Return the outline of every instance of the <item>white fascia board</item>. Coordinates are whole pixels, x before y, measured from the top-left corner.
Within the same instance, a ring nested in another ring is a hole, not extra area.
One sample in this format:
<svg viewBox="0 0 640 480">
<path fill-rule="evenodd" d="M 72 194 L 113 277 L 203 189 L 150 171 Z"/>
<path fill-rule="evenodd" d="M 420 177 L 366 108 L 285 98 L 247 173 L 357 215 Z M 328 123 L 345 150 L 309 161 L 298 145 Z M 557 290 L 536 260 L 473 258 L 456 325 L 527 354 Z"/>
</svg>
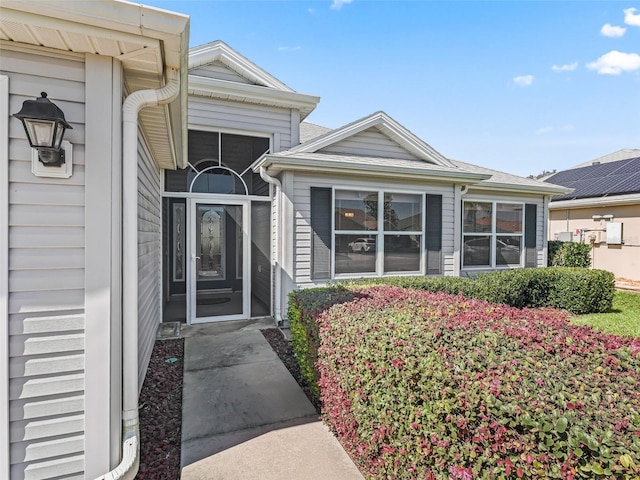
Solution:
<svg viewBox="0 0 640 480">
<path fill-rule="evenodd" d="M 265 167 L 269 175 L 276 175 L 284 171 L 310 171 L 316 173 L 324 172 L 333 174 L 354 175 L 364 175 L 372 177 L 415 179 L 445 181 L 450 182 L 472 184 L 487 179 L 488 175 L 461 171 L 457 172 L 438 170 L 422 170 L 408 167 L 394 166 L 384 167 L 377 164 L 373 169 L 370 165 L 340 163 L 333 161 L 324 161 L 316 159 L 298 158 L 294 156 L 280 157 L 273 157 L 269 155 L 264 155 L 253 164 L 252 168 L 255 172 L 259 172 L 261 167 Z"/>
<path fill-rule="evenodd" d="M 320 100 L 320 97 L 289 91 L 285 91 L 270 89 L 261 86 L 245 84 L 199 76 L 189 75 L 189 81 L 188 90 L 190 94 L 199 96 L 238 100 L 242 101 L 285 108 L 294 108 L 300 110 L 302 118 L 306 117 L 316 106 Z"/>
<path fill-rule="evenodd" d="M 600 206 L 627 205 L 630 204 L 640 204 L 640 194 L 627 194 L 629 195 L 624 195 L 604 197 L 599 197 L 576 199 L 571 200 L 553 201 L 549 202 L 549 209 L 551 210 L 571 208 L 590 208 Z"/>
<path fill-rule="evenodd" d="M 84 2 L 69 0 L 3 0 L 2 7 L 7 8 L 96 27 L 162 40 L 174 35 L 179 36 L 190 20 L 187 15 L 120 0 Z"/>
<path fill-rule="evenodd" d="M 291 88 L 230 47 L 224 42 L 219 40 L 190 49 L 189 54 L 189 69 L 194 68 L 211 63 L 217 60 L 225 64 L 245 78 L 252 81 L 274 89 L 290 92 L 295 92 Z"/>
<path fill-rule="evenodd" d="M 337 129 L 317 138 L 291 149 L 292 152 L 297 152 L 314 153 L 321 149 L 339 142 L 370 128 L 377 127 L 389 137 L 403 146 L 410 152 L 419 158 L 433 161 L 435 164 L 448 167 L 457 168 L 443 156 L 423 141 L 390 117 L 385 112 L 379 111 L 369 116 Z"/>
<path fill-rule="evenodd" d="M 485 181 L 480 184 L 474 185 L 472 189 L 479 190 L 509 192 L 531 193 L 549 195 L 556 195 L 569 193 L 574 190 L 558 186 L 551 187 L 528 185 L 513 183 L 501 183 Z"/>
</svg>

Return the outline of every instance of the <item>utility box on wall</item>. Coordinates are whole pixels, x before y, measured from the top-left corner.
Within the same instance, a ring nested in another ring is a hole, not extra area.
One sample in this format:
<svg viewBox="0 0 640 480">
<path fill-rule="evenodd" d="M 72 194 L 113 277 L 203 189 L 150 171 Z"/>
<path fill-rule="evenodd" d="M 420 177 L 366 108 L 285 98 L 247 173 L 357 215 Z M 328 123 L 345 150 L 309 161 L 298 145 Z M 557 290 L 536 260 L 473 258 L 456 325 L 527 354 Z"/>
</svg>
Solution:
<svg viewBox="0 0 640 480">
<path fill-rule="evenodd" d="M 606 243 L 609 245 L 618 245 L 622 244 L 622 222 L 611 222 L 606 225 Z"/>
<path fill-rule="evenodd" d="M 573 232 L 558 232 L 557 236 L 557 240 L 563 242 L 572 242 L 573 240 Z"/>
</svg>

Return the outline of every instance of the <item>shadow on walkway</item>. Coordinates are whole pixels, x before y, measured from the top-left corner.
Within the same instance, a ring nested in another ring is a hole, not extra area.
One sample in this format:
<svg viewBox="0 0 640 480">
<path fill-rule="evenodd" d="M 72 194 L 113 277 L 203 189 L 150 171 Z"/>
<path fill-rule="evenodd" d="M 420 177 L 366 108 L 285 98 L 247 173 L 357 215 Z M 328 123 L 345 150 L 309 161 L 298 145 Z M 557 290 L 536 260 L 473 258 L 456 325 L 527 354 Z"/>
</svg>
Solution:
<svg viewBox="0 0 640 480">
<path fill-rule="evenodd" d="M 182 439 L 182 480 L 209 479 L 240 480 L 303 479 L 307 480 L 322 479 L 350 480 L 363 478 L 344 450 L 325 425 L 320 422 L 314 408 L 259 330 L 273 327 L 273 320 L 245 321 L 183 326 L 182 333 L 185 338 Z"/>
</svg>

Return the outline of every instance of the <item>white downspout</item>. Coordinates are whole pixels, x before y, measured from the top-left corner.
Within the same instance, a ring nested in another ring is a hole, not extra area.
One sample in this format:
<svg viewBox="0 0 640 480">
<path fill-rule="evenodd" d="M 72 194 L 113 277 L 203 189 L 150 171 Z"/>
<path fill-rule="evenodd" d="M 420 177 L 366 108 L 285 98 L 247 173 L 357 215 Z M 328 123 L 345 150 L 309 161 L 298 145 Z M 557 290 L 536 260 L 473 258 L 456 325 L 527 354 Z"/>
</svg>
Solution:
<svg viewBox="0 0 640 480">
<path fill-rule="evenodd" d="M 282 325 L 283 321 L 282 313 L 281 290 L 281 261 L 282 255 L 280 238 L 281 234 L 280 230 L 281 218 L 281 199 L 282 187 L 281 183 L 278 179 L 267 174 L 264 166 L 261 166 L 259 170 L 260 175 L 263 180 L 268 183 L 274 185 L 276 190 L 274 198 L 276 214 L 274 220 L 274 226 L 275 236 L 274 241 L 276 249 L 274 249 L 276 258 L 274 259 L 275 269 L 274 289 L 275 293 L 274 315 L 278 325 Z"/>
<path fill-rule="evenodd" d="M 123 104 L 123 132 L 122 179 L 123 265 L 123 316 L 122 340 L 123 390 L 123 410 L 122 414 L 123 430 L 122 460 L 115 469 L 99 477 L 99 480 L 133 479 L 138 471 L 139 462 L 138 373 L 138 186 L 138 113 L 144 107 L 169 103 L 176 98 L 180 90 L 180 76 L 176 70 L 170 69 L 167 73 L 170 80 L 163 88 L 137 91 L 127 96 Z"/>
</svg>

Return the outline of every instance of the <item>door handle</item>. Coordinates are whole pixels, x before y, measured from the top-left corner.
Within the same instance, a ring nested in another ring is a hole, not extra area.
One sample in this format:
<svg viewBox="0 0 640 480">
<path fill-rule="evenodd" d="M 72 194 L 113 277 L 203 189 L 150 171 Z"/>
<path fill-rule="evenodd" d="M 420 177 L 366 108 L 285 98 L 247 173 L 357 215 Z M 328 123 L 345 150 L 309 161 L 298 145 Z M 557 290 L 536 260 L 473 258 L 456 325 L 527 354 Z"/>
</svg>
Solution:
<svg viewBox="0 0 640 480">
<path fill-rule="evenodd" d="M 197 256 L 194 254 L 192 254 L 192 259 L 193 261 L 198 260 L 202 257 Z"/>
</svg>

